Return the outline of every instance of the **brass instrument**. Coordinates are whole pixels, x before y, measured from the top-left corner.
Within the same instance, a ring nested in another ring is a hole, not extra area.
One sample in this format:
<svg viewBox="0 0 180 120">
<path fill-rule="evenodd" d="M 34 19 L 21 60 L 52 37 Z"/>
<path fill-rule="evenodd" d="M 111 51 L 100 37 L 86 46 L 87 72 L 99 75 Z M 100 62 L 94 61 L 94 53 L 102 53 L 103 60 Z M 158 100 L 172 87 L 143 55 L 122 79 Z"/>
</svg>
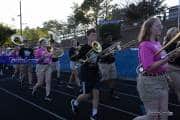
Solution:
<svg viewBox="0 0 180 120">
<path fill-rule="evenodd" d="M 130 46 L 135 44 L 136 43 L 138 42 L 135 40 L 133 40 L 123 45 L 119 45 L 121 44 L 121 42 L 117 42 L 107 48 L 103 50 L 102 51 L 102 47 L 100 43 L 96 41 L 92 42 L 92 48 L 86 55 L 86 59 L 84 60 L 80 60 L 80 62 L 84 62 L 83 63 L 88 61 L 95 62 L 98 56 L 102 56 L 100 57 L 106 56 L 115 52 L 116 49 L 121 50 L 122 50 Z"/>
<path fill-rule="evenodd" d="M 58 35 L 57 36 L 56 32 L 50 31 L 48 31 L 49 41 L 52 40 L 56 41 L 55 42 L 60 44 L 62 42 Z"/>
<path fill-rule="evenodd" d="M 159 55 L 162 51 L 172 44 L 172 43 L 177 42 L 177 45 L 175 49 L 167 54 L 165 57 L 164 55 L 162 59 L 166 57 L 169 57 L 169 61 L 172 62 L 174 62 L 176 58 L 178 55 L 179 53 L 180 55 L 180 48 L 179 44 L 180 40 L 180 32 L 178 33 L 166 44 L 155 54 L 155 56 Z"/>
<path fill-rule="evenodd" d="M 55 58 L 62 57 L 64 54 L 64 50 L 60 48 L 52 48 L 53 50 L 52 49 L 53 53 L 53 57 L 57 57 Z"/>
<path fill-rule="evenodd" d="M 137 43 L 137 41 L 135 40 L 131 40 L 133 41 L 130 41 L 127 43 L 123 45 L 121 45 L 121 41 L 119 42 L 117 42 L 113 44 L 107 48 L 102 51 L 99 55 L 102 57 L 106 56 L 113 53 L 117 50 L 122 50 L 127 48 Z"/>
<path fill-rule="evenodd" d="M 20 35 L 15 34 L 11 36 L 11 41 L 16 45 L 20 46 L 24 45 L 23 42 L 24 40 L 22 36 Z"/>
<path fill-rule="evenodd" d="M 169 57 L 169 62 L 174 62 L 178 55 L 179 57 L 180 55 L 180 46 L 176 48 L 172 51 L 170 52 L 165 56 Z"/>
<path fill-rule="evenodd" d="M 99 54 L 102 50 L 102 47 L 98 41 L 93 41 L 91 45 L 92 47 L 92 49 L 87 52 L 85 56 L 86 59 L 80 59 L 79 62 L 86 63 L 86 62 L 90 62 L 95 63 L 97 59 L 98 55 L 98 52 Z"/>
<path fill-rule="evenodd" d="M 64 54 L 64 50 L 62 48 L 56 47 L 52 47 L 53 57 L 62 57 Z M 55 44 L 60 44 L 61 42 L 62 41 L 58 39 L 58 37 L 55 32 L 51 31 L 48 31 L 49 39 L 49 41 L 54 40 Z"/>
<path fill-rule="evenodd" d="M 170 45 L 175 42 L 180 40 L 180 32 L 178 33 L 165 45 L 154 55 L 156 56 L 157 55 L 165 49 Z"/>
<path fill-rule="evenodd" d="M 50 46 L 48 46 L 46 47 L 48 52 L 53 52 L 53 48 Z"/>
</svg>

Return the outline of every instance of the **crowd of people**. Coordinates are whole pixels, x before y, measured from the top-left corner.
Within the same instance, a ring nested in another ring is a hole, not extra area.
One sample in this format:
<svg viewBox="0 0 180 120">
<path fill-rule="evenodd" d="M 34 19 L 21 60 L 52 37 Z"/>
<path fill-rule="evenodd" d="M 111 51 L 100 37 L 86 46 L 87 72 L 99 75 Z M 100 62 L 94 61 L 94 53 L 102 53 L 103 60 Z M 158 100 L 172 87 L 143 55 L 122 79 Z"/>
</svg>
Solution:
<svg viewBox="0 0 180 120">
<path fill-rule="evenodd" d="M 134 120 L 168 120 L 168 116 L 172 114 L 168 109 L 169 86 L 175 89 L 179 102 L 180 100 L 180 59 L 179 40 L 173 40 L 172 44 L 168 45 L 162 50 L 163 46 L 167 45 L 175 36 L 179 34 L 178 28 L 174 27 L 168 30 L 164 40 L 163 44 L 161 44 L 160 37 L 162 33 L 163 26 L 159 18 L 151 17 L 144 22 L 141 28 L 138 39 L 139 47 L 138 45 L 139 50 L 138 57 L 139 57 L 140 69 L 137 79 L 137 89 L 140 97 L 144 105 L 146 113 L 145 115 L 134 118 Z M 70 65 L 71 73 L 67 86 L 67 87 L 72 88 L 71 84 L 74 80 L 77 86 L 82 87 L 81 92 L 78 97 L 70 101 L 72 110 L 75 116 L 79 111 L 79 104 L 83 101 L 88 100 L 90 97 L 92 100 L 92 111 L 90 117 L 91 120 L 98 120 L 98 108 L 100 92 L 99 91 L 102 84 L 107 84 L 110 89 L 110 93 L 111 97 L 115 96 L 114 89 L 116 84 L 117 76 L 116 68 L 115 63 L 115 58 L 113 53 L 111 49 L 107 50 L 109 48 L 114 44 L 112 34 L 108 33 L 104 34 L 104 42 L 100 42 L 102 47 L 102 51 L 106 49 L 109 54 L 105 55 L 101 55 L 96 51 L 92 43 L 97 42 L 97 34 L 95 29 L 89 29 L 86 34 L 87 44 L 81 45 L 74 39 L 72 46 L 69 50 Z M 33 58 L 37 59 L 37 65 L 29 64 L 14 64 L 13 67 L 14 71 L 13 72 L 12 77 L 19 76 L 23 79 L 27 80 L 29 85 L 29 89 L 32 90 L 32 95 L 35 96 L 39 87 L 41 87 L 45 82 L 45 89 L 46 93 L 44 99 L 51 102 L 53 97 L 51 93 L 51 89 L 52 75 L 53 71 L 57 72 L 57 79 L 61 79 L 59 59 L 60 55 L 57 55 L 57 52 L 62 50 L 54 40 L 40 39 L 36 47 L 32 48 L 28 40 L 23 41 L 24 45 L 20 47 L 15 47 L 12 49 L 1 47 L 0 50 L 0 55 L 13 56 L 14 58 L 29 59 Z M 37 77 L 37 81 L 34 85 L 32 72 L 34 68 Z M 91 51 L 94 56 L 93 60 L 88 58 L 87 54 Z M 1 69 L 0 74 L 3 74 L 5 65 L 1 65 Z M 171 52 L 175 49 L 177 49 L 176 52 Z"/>
</svg>

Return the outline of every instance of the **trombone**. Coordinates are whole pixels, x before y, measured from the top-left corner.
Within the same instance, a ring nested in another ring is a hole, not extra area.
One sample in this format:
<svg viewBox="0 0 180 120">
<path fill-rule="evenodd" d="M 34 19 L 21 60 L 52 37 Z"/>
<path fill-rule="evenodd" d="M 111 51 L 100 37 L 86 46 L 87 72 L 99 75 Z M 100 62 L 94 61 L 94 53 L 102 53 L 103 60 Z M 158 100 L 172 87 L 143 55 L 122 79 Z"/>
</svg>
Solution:
<svg viewBox="0 0 180 120">
<path fill-rule="evenodd" d="M 113 44 L 107 48 L 102 51 L 99 55 L 102 57 L 107 56 L 110 54 L 114 53 L 116 49 L 118 50 L 122 50 L 127 48 L 137 43 L 137 41 L 135 40 L 131 40 L 133 41 L 130 41 L 127 43 L 123 45 L 121 45 L 121 41 L 119 42 L 117 42 Z"/>
<path fill-rule="evenodd" d="M 162 51 L 172 44 L 172 43 L 177 42 L 177 45 L 175 49 L 167 54 L 167 55 L 162 57 L 162 59 L 166 57 L 169 57 L 169 61 L 172 62 L 174 62 L 177 56 L 177 54 L 180 54 L 180 45 L 179 47 L 180 41 L 180 32 L 178 33 L 166 44 L 157 52 L 156 52 L 155 56 L 159 55 Z"/>
<path fill-rule="evenodd" d="M 165 45 L 155 54 L 155 56 L 159 54 L 161 53 L 159 52 L 161 52 L 173 43 L 177 41 L 178 41 L 179 44 L 180 36 L 180 32 L 175 35 L 177 36 L 175 36 Z"/>
</svg>

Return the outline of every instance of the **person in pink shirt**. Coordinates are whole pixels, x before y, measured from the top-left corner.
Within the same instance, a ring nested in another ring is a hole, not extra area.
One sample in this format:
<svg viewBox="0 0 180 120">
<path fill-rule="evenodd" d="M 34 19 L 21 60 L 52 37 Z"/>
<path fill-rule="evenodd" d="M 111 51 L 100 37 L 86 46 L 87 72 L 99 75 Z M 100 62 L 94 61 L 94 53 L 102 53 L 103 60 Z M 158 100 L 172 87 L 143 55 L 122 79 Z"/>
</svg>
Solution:
<svg viewBox="0 0 180 120">
<path fill-rule="evenodd" d="M 50 95 L 51 89 L 51 75 L 52 71 L 51 66 L 52 59 L 52 55 L 51 51 L 48 50 L 49 45 L 46 39 L 41 39 L 40 42 L 40 47 L 35 50 L 34 53 L 36 59 L 38 59 L 38 65 L 37 63 L 36 68 L 37 82 L 33 88 L 32 95 L 34 95 L 38 88 L 43 85 L 44 80 L 45 80 L 46 86 L 46 95 L 45 99 L 46 101 L 50 101 L 52 100 L 52 96 Z"/>
<path fill-rule="evenodd" d="M 168 120 L 168 116 L 170 113 L 168 109 L 168 82 L 169 77 L 166 73 L 168 69 L 168 64 L 167 64 L 169 57 L 167 57 L 165 52 L 164 51 L 159 54 L 156 53 L 162 48 L 160 41 L 159 43 L 159 36 L 161 35 L 162 29 L 163 27 L 159 18 L 152 17 L 148 19 L 147 19 L 143 24 L 140 31 L 138 41 L 139 39 L 139 59 L 141 66 L 142 64 L 143 71 L 142 71 L 138 74 L 137 83 L 137 87 L 139 94 L 140 97 L 145 107 L 146 115 L 137 117 L 132 120 L 160 120 L 158 119 L 164 120 Z"/>
</svg>

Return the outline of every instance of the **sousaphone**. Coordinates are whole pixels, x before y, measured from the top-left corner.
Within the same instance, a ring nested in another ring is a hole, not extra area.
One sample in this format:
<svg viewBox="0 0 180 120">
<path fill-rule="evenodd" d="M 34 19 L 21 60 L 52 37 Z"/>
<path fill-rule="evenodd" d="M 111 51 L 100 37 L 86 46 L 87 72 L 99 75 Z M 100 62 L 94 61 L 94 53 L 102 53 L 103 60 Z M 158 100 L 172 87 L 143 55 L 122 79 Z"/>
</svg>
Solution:
<svg viewBox="0 0 180 120">
<path fill-rule="evenodd" d="M 11 40 L 15 45 L 20 46 L 25 45 L 23 44 L 24 38 L 20 35 L 15 34 L 11 36 Z"/>
</svg>

